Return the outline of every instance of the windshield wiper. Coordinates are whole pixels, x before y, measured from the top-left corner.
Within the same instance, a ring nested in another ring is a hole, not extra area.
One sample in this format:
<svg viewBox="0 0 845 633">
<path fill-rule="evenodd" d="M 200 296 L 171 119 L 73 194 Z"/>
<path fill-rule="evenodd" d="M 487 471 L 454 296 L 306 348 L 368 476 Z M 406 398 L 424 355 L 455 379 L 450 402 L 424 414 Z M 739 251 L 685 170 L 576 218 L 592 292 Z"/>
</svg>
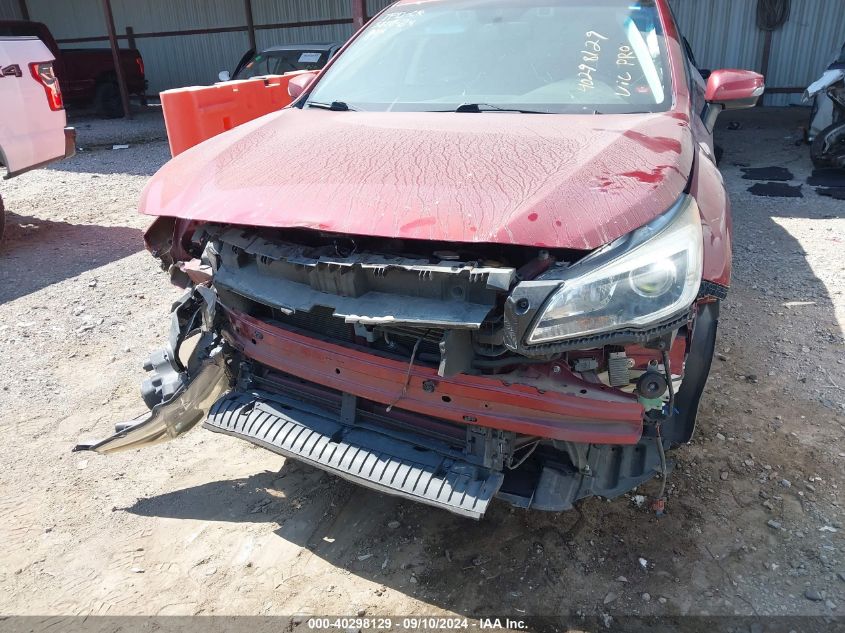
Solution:
<svg viewBox="0 0 845 633">
<path fill-rule="evenodd" d="M 504 107 L 494 105 L 486 103 L 464 103 L 457 107 L 457 109 L 453 112 L 460 113 L 479 113 L 492 111 L 497 112 L 513 112 L 525 114 L 551 114 L 550 112 Z"/>
<path fill-rule="evenodd" d="M 312 101 L 307 102 L 308 107 L 312 107 L 322 109 L 333 111 L 340 111 L 344 112 L 349 111 L 357 111 L 357 109 L 342 101 L 334 101 L 330 103 L 312 102 Z"/>
</svg>

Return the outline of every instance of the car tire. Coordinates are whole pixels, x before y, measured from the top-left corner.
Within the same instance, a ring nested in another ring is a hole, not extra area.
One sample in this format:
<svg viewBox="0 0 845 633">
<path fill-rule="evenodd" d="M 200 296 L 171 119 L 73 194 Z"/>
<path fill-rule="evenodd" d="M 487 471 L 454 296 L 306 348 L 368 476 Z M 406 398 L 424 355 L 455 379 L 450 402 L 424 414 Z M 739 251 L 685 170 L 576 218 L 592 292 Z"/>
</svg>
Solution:
<svg viewBox="0 0 845 633">
<path fill-rule="evenodd" d="M 104 118 L 114 119 L 123 117 L 124 114 L 122 105 L 122 101 L 118 84 L 110 81 L 98 85 L 96 90 L 95 101 L 95 108 L 98 115 Z"/>
<path fill-rule="evenodd" d="M 839 166 L 837 158 L 841 160 L 842 155 L 845 155 L 845 124 L 841 121 L 831 125 L 816 135 L 811 146 L 811 156 L 814 167 L 820 169 Z"/>
<path fill-rule="evenodd" d="M 5 221 L 5 211 L 2 196 L 0 196 L 0 242 L 2 242 L 4 233 Z"/>
</svg>

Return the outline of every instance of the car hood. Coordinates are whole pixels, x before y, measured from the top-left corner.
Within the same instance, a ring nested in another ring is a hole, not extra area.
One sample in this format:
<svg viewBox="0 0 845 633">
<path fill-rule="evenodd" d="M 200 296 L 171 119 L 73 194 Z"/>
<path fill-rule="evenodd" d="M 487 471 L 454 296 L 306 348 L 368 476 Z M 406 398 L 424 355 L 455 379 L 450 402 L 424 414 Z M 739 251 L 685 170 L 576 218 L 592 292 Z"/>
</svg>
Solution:
<svg viewBox="0 0 845 633">
<path fill-rule="evenodd" d="M 260 118 L 207 141 L 174 158 L 148 183 L 141 200 L 141 213 L 203 221 L 265 227 L 304 228 L 351 234 L 457 242 L 503 243 L 592 250 L 634 230 L 670 208 L 685 189 L 693 163 L 693 141 L 686 116 L 675 112 L 631 115 L 536 115 L 504 113 L 374 113 L 287 109 Z"/>
</svg>

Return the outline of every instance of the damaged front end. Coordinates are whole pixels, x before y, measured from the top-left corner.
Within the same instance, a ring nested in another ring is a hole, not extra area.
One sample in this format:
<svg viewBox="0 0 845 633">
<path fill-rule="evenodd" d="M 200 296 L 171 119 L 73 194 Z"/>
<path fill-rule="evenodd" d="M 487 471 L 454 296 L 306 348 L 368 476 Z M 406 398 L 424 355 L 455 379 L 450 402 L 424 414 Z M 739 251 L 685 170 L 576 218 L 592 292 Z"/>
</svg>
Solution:
<svg viewBox="0 0 845 633">
<path fill-rule="evenodd" d="M 689 440 L 715 341 L 718 302 L 711 292 L 699 292 L 700 272 L 693 255 L 668 253 L 676 269 L 669 276 L 620 267 L 620 259 L 677 239 L 677 227 L 698 211 L 688 199 L 658 223 L 600 251 L 547 250 L 518 246 L 457 244 L 325 234 L 316 231 L 247 228 L 159 219 L 147 235 L 149 245 L 176 282 L 192 289 L 175 307 L 170 345 L 146 364 L 152 375 L 142 390 L 151 414 L 120 427 L 115 437 L 79 448 L 110 452 L 174 438 L 204 419 L 207 430 L 231 435 L 369 487 L 479 519 L 495 496 L 521 507 L 560 511 L 587 496 L 615 497 L 668 470 L 663 449 Z M 642 305 L 619 299 L 617 288 L 623 278 L 644 292 L 673 283 L 679 288 L 656 319 L 643 324 Z M 594 324 L 614 318 L 624 326 L 594 330 Z M 699 275 L 691 296 L 688 278 Z"/>
</svg>

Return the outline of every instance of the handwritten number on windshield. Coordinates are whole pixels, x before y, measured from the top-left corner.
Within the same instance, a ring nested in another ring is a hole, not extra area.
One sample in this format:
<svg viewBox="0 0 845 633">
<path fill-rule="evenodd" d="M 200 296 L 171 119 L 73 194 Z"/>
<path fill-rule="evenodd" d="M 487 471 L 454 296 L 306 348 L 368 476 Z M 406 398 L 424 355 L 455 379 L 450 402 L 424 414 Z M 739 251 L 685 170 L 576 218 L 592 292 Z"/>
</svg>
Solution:
<svg viewBox="0 0 845 633">
<path fill-rule="evenodd" d="M 602 50 L 601 45 L 601 41 L 607 41 L 609 38 L 593 31 L 587 31 L 586 36 L 587 40 L 585 41 L 582 60 L 585 62 L 578 66 L 579 89 L 582 92 L 587 92 L 594 89 L 595 85 L 593 75 L 597 70 L 599 59 L 599 54 Z"/>
</svg>

